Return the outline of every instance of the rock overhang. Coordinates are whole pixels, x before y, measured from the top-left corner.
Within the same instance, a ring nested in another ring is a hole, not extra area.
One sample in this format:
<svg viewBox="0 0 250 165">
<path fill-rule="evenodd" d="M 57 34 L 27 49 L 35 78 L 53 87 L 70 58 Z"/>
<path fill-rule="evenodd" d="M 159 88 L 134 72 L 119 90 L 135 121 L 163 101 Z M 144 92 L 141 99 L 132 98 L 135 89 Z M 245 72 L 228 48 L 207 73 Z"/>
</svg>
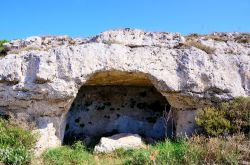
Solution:
<svg viewBox="0 0 250 165">
<path fill-rule="evenodd" d="M 216 51 L 211 55 L 198 48 L 194 47 L 178 47 L 185 43 L 187 39 L 179 34 L 171 33 L 149 33 L 138 30 L 114 30 L 116 31 L 105 32 L 100 35 L 90 38 L 79 40 L 74 44 L 57 46 L 48 50 L 26 50 L 22 51 L 18 54 L 10 54 L 0 60 L 0 110 L 16 113 L 28 117 L 32 116 L 37 121 L 38 125 L 48 125 L 45 131 L 55 131 L 53 140 L 57 138 L 62 140 L 65 116 L 78 92 L 83 85 L 125 85 L 154 86 L 168 101 L 174 109 L 181 110 L 193 110 L 225 100 L 231 99 L 238 96 L 250 96 L 250 57 L 247 53 L 249 50 L 249 46 L 232 41 L 230 43 L 224 42 L 220 42 L 213 40 L 205 41 L 201 38 L 196 39 L 211 47 L 215 47 Z M 185 123 L 191 122 L 189 120 L 185 121 L 183 117 L 178 117 Z M 27 42 L 33 45 L 37 40 Z M 231 50 L 235 50 L 237 54 L 232 54 Z M 178 129 L 187 130 L 186 128 L 178 127 Z"/>
</svg>

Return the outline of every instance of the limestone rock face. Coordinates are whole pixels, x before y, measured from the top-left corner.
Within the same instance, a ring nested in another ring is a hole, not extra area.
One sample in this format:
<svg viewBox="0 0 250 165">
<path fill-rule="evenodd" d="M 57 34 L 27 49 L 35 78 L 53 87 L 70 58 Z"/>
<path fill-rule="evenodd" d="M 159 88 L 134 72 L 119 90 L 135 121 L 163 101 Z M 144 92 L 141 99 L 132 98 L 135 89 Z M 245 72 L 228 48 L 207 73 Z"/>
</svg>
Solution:
<svg viewBox="0 0 250 165">
<path fill-rule="evenodd" d="M 5 45 L 8 49 L 8 55 L 0 59 L 0 111 L 6 113 L 13 113 L 18 118 L 21 116 L 24 120 L 36 122 L 39 131 L 43 134 L 42 141 L 48 144 L 37 146 L 43 150 L 51 144 L 56 144 L 63 139 L 65 127 L 66 115 L 80 88 L 84 85 L 125 85 L 154 86 L 167 100 L 173 109 L 178 110 L 179 119 L 176 127 L 178 132 L 186 131 L 190 133 L 193 127 L 192 121 L 194 115 L 188 115 L 190 119 L 185 119 L 184 125 L 180 125 L 183 117 L 187 110 L 197 110 L 202 107 L 239 96 L 250 96 L 250 44 L 238 39 L 241 33 L 225 33 L 223 40 L 199 36 L 192 40 L 211 48 L 215 51 L 209 54 L 204 50 L 198 47 L 192 46 L 183 46 L 190 39 L 175 33 L 156 33 L 144 32 L 140 30 L 122 29 L 105 32 L 99 35 L 83 39 L 72 39 L 68 37 L 55 37 L 51 36 L 43 37 L 33 37 L 26 39 L 13 41 Z M 35 47 L 34 51 L 31 47 Z"/>
<path fill-rule="evenodd" d="M 99 144 L 96 145 L 94 149 L 94 152 L 100 153 L 101 152 L 108 153 L 116 150 L 117 149 L 123 148 L 124 149 L 133 149 L 145 147 L 144 146 L 143 142 L 140 136 L 136 134 L 122 133 L 121 134 L 117 134 L 110 137 L 102 137 L 99 143 Z"/>
</svg>

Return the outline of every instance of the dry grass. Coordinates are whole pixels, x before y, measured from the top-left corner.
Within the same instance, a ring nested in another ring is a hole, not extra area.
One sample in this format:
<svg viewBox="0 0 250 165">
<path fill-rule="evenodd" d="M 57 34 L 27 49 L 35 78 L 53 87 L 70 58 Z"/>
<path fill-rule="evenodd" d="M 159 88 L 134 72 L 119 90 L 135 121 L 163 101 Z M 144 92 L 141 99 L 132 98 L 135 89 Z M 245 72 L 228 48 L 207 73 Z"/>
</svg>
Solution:
<svg viewBox="0 0 250 165">
<path fill-rule="evenodd" d="M 210 47 L 202 44 L 196 41 L 192 40 L 193 41 L 188 41 L 183 45 L 187 47 L 188 47 L 192 46 L 204 51 L 208 54 L 213 54 L 215 52 L 215 48 Z"/>
<path fill-rule="evenodd" d="M 192 33 L 186 36 L 185 37 L 187 41 L 190 41 L 198 38 L 202 35 L 200 35 L 196 33 Z"/>
<path fill-rule="evenodd" d="M 221 36 L 214 34 L 212 35 L 206 35 L 205 34 L 204 39 L 207 40 L 211 39 L 212 40 L 226 42 L 227 40 L 227 39 Z"/>
<path fill-rule="evenodd" d="M 180 48 L 185 48 L 192 47 L 192 46 L 204 51 L 208 54 L 213 54 L 215 51 L 215 49 L 211 47 L 205 45 L 197 41 L 197 39 L 201 37 L 202 36 L 196 33 L 193 33 L 188 35 L 184 38 L 186 38 L 186 42 L 179 47 Z"/>
<path fill-rule="evenodd" d="M 248 33 L 242 33 L 240 36 L 235 38 L 235 41 L 239 43 L 250 43 L 250 34 Z"/>
<path fill-rule="evenodd" d="M 8 54 L 18 54 L 24 51 L 30 51 L 35 50 L 39 51 L 43 50 L 39 47 L 35 46 L 26 46 L 28 47 L 24 47 L 22 48 L 9 51 Z"/>
<path fill-rule="evenodd" d="M 242 43 L 250 43 L 250 37 L 248 38 L 242 38 L 238 40 L 237 41 L 237 42 Z"/>
<path fill-rule="evenodd" d="M 200 156 L 201 161 L 202 159 L 202 164 L 238 164 L 243 162 L 247 163 L 246 162 L 250 163 L 250 144 L 249 137 L 247 137 L 243 134 L 238 134 L 240 135 L 235 135 L 228 137 L 212 137 L 208 138 L 203 136 L 193 136 L 192 138 L 188 139 L 188 143 L 190 147 L 190 152 L 196 153 L 194 152 L 196 151 Z"/>
</svg>

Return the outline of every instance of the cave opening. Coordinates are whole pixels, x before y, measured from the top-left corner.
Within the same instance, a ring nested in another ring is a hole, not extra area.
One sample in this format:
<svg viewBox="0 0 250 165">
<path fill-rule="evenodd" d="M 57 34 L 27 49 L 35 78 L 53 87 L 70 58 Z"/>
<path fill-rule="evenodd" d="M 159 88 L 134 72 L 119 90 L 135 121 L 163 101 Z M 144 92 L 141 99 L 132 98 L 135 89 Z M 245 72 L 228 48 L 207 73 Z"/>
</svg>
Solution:
<svg viewBox="0 0 250 165">
<path fill-rule="evenodd" d="M 164 113 L 169 112 L 170 106 L 165 97 L 161 95 L 148 79 L 146 76 L 144 76 L 132 73 L 107 73 L 102 73 L 94 76 L 84 85 L 80 89 L 66 117 L 66 123 L 63 144 L 72 144 L 76 141 L 81 141 L 87 145 L 92 143 L 96 139 L 106 136 L 109 136 L 120 133 L 129 133 L 138 134 L 146 140 L 144 141 L 152 141 L 164 139 L 167 136 L 173 136 L 174 128 L 173 120 L 166 121 L 163 116 Z"/>
</svg>

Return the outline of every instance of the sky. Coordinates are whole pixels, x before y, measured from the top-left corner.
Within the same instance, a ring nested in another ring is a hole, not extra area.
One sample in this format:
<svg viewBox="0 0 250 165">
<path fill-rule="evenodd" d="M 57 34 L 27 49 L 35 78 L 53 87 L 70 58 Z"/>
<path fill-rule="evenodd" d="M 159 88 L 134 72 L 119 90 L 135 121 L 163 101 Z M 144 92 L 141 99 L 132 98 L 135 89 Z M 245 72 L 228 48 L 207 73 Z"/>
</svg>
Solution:
<svg viewBox="0 0 250 165">
<path fill-rule="evenodd" d="M 2 0 L 0 4 L 1 11 L 0 32 L 0 39 L 5 39 L 9 40 L 14 39 L 37 35 L 68 35 L 72 37 L 85 37 L 98 34 L 103 31 L 120 28 L 132 28 L 141 29 L 147 31 L 155 31 L 178 32 L 184 35 L 191 33 L 202 33 L 200 34 L 215 32 L 233 32 L 237 31 L 242 32 L 250 32 L 250 0 L 163 0 Z"/>
</svg>

